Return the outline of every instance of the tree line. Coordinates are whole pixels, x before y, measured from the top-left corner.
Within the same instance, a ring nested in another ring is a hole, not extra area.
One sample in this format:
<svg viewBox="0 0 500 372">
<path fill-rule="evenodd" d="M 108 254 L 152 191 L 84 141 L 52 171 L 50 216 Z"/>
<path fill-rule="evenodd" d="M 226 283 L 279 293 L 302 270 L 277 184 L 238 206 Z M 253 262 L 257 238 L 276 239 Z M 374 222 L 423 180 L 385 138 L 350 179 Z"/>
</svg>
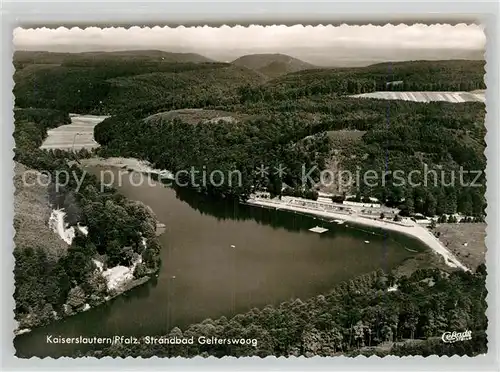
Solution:
<svg viewBox="0 0 500 372">
<path fill-rule="evenodd" d="M 64 61 L 59 65 L 33 65 L 17 70 L 14 76 L 15 85 L 13 90 L 17 107 L 27 108 L 31 107 L 57 109 L 67 112 L 101 114 L 115 114 L 127 109 L 139 109 L 143 106 L 153 108 L 158 104 L 170 109 L 214 105 L 236 99 L 235 85 L 248 83 L 253 84 L 262 81 L 262 77 L 254 71 L 224 63 L 177 63 L 136 59 L 117 59 L 110 56 L 108 58 L 90 59 L 80 58 Z"/>
<path fill-rule="evenodd" d="M 280 114 L 267 117 L 259 117 L 241 121 L 236 124 L 224 121 L 202 122 L 195 124 L 188 124 L 177 118 L 171 120 L 163 119 L 154 123 L 128 116 L 117 116 L 109 118 L 98 124 L 95 129 L 95 138 L 101 145 L 100 154 L 107 156 L 130 156 L 148 160 L 158 168 L 174 171 L 189 170 L 193 167 L 199 171 L 194 180 L 189 177 L 182 181 L 188 182 L 191 186 L 200 185 L 199 191 L 222 197 L 246 198 L 253 188 L 265 187 L 277 194 L 281 193 L 283 182 L 292 186 L 300 185 L 302 181 L 302 165 L 308 169 L 316 167 L 323 168 L 329 150 L 327 137 L 322 133 L 312 136 L 307 143 L 297 144 L 307 133 L 307 123 L 294 115 Z M 208 174 L 216 170 L 225 175 L 220 185 L 209 183 L 202 185 L 202 169 Z M 286 168 L 286 174 L 279 176 L 275 171 L 280 165 Z M 229 176 L 235 171 L 240 171 L 241 180 Z M 268 167 L 265 175 L 257 171 L 262 166 Z M 191 151 L 181 151 L 188 147 Z"/>
<path fill-rule="evenodd" d="M 250 102 L 274 100 L 278 101 L 290 98 L 310 97 L 318 95 L 343 95 L 367 93 L 378 91 L 469 91 L 479 89 L 486 89 L 484 81 L 485 61 L 456 61 L 422 61 L 387 63 L 377 64 L 359 68 L 346 68 L 306 70 L 288 74 L 262 85 L 256 86 L 246 85 L 241 87 L 239 91 L 241 102 Z"/>
<path fill-rule="evenodd" d="M 486 311 L 485 266 L 481 265 L 474 273 L 457 271 L 448 274 L 436 269 L 420 269 L 407 276 L 397 278 L 380 270 L 343 283 L 328 293 L 304 301 L 293 299 L 280 305 L 251 310 L 228 319 L 224 316 L 215 320 L 209 319 L 182 330 L 176 327 L 163 336 L 170 338 L 194 338 L 194 345 L 149 345 L 144 342 L 139 345 L 116 344 L 99 351 L 91 351 L 86 355 L 120 357 L 157 357 L 232 356 L 236 357 L 251 356 L 326 356 L 366 354 L 395 355 L 421 354 L 454 355 L 476 355 L 488 350 L 484 332 L 487 326 Z M 257 346 L 247 345 L 202 345 L 195 342 L 199 336 L 225 338 L 248 338 L 257 340 Z M 440 338 L 445 331 L 472 331 L 472 340 L 468 342 L 443 345 Z M 436 338 L 442 343 L 431 351 L 430 345 L 436 345 Z M 388 291 L 395 284 L 398 289 Z"/>
<path fill-rule="evenodd" d="M 484 105 L 480 103 L 457 104 L 436 102 L 426 104 L 411 102 L 386 102 L 345 98 L 330 101 L 324 96 L 312 102 L 287 100 L 275 106 L 272 101 L 258 104 L 218 106 L 224 110 L 251 115 L 237 124 L 225 122 L 201 122 L 194 125 L 164 118 L 154 123 L 141 118 L 142 112 L 132 112 L 106 119 L 95 128 L 95 138 L 103 146 L 102 153 L 114 156 L 125 155 L 147 159 L 161 168 L 173 171 L 206 166 L 207 171 L 218 169 L 223 171 L 240 170 L 244 179 L 244 186 L 237 188 L 225 186 L 206 190 L 220 195 L 231 195 L 244 198 L 253 187 L 265 187 L 276 195 L 280 195 L 285 183 L 297 194 L 311 191 L 315 182 L 305 185 L 307 190 L 302 190 L 302 165 L 307 169 L 316 168 L 311 177 L 317 183 L 321 169 L 325 169 L 335 150 L 340 150 L 339 158 L 342 168 L 363 174 L 370 170 L 380 175 L 389 173 L 373 187 L 363 183 L 353 186 L 353 191 L 363 197 L 374 196 L 386 204 L 400 207 L 409 213 L 421 213 L 432 216 L 459 212 L 468 215 L 483 216 L 485 207 L 485 178 Z M 360 142 L 333 145 L 328 134 L 340 130 L 356 130 L 365 132 Z M 272 174 L 260 177 L 254 172 L 262 163 L 272 169 L 280 164 L 286 168 L 286 175 L 279 177 Z M 390 175 L 401 171 L 406 179 L 403 185 Z M 407 178 L 414 169 L 421 172 L 412 176 L 412 182 L 423 186 L 410 185 Z M 193 150 L 188 152 L 177 150 L 185 146 Z M 460 182 L 460 169 L 465 171 Z M 479 187 L 468 187 L 473 182 Z"/>
</svg>

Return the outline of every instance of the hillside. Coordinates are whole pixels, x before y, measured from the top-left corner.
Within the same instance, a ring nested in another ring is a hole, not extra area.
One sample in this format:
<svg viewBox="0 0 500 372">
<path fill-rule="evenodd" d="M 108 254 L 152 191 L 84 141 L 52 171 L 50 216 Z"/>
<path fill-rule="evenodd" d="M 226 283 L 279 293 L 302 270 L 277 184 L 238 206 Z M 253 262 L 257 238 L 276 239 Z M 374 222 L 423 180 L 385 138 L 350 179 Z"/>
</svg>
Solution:
<svg viewBox="0 0 500 372">
<path fill-rule="evenodd" d="M 204 63 L 182 62 L 178 63 L 138 58 L 115 58 L 119 53 L 105 53 L 102 58 L 62 60 L 61 64 L 54 64 L 60 56 L 48 54 L 51 59 L 42 60 L 53 64 L 32 64 L 16 70 L 14 77 L 15 84 L 14 91 L 16 107 L 32 107 L 58 109 L 68 112 L 100 114 L 114 114 L 127 110 L 142 110 L 147 114 L 173 109 L 197 107 L 203 107 L 207 105 L 234 102 L 238 87 L 245 85 L 253 86 L 262 83 L 264 79 L 261 74 L 243 67 L 222 63 Z M 158 56 L 168 55 L 158 51 Z"/>
<path fill-rule="evenodd" d="M 444 172 L 447 178 L 461 167 L 465 169 L 484 170 L 486 162 L 484 155 L 484 123 L 485 105 L 480 102 L 459 103 L 391 101 L 388 117 L 388 102 L 380 100 L 361 100 L 344 96 L 346 92 L 386 86 L 388 68 L 392 69 L 391 79 L 401 79 L 408 85 L 422 90 L 439 87 L 449 90 L 466 88 L 470 90 L 483 87 L 484 61 L 413 61 L 403 63 L 381 64 L 363 68 L 300 71 L 283 76 L 263 84 L 238 88 L 237 104 L 227 104 L 219 99 L 218 110 L 247 115 L 253 119 L 238 123 L 205 123 L 201 125 L 185 126 L 184 117 L 177 115 L 178 121 L 170 121 L 167 115 L 161 127 L 145 123 L 141 117 L 119 117 L 107 119 L 96 127 L 95 138 L 103 146 L 102 151 L 113 156 L 121 155 L 142 157 L 163 168 L 175 171 L 194 165 L 202 167 L 210 159 L 209 168 L 243 170 L 247 177 L 243 187 L 206 190 L 224 196 L 246 197 L 252 185 L 263 186 L 280 195 L 282 182 L 299 191 L 302 187 L 301 166 L 305 164 L 307 170 L 316 165 L 318 169 L 361 171 L 374 170 L 382 174 L 386 169 L 407 172 L 427 166 L 431 169 Z M 374 196 L 409 213 L 422 213 L 428 215 L 459 212 L 480 217 L 484 214 L 484 175 L 478 179 L 482 187 L 401 187 L 395 180 L 385 179 L 385 186 L 379 182 L 373 188 L 362 185 L 338 189 L 336 182 L 327 191 L 335 193 L 354 192 L 361 196 Z M 251 173 L 259 164 L 282 165 L 288 170 L 282 178 L 271 175 L 262 179 Z M 318 171 L 312 174 L 313 181 L 307 184 L 310 191 L 318 185 Z M 187 153 L 176 151 L 182 145 L 194 150 Z M 133 144 L 126 138 L 134 138 Z"/>
<path fill-rule="evenodd" d="M 120 112 L 127 106 L 133 110 L 142 110 L 154 107 L 155 112 L 173 109 L 190 108 L 200 108 L 212 105 L 228 104 L 232 102 L 237 102 L 237 91 L 240 86 L 247 85 L 255 86 L 263 82 L 262 77 L 256 72 L 243 67 L 218 64 L 211 68 L 199 69 L 170 73 L 149 73 L 126 77 L 121 77 L 107 80 L 110 91 L 102 104 L 113 112 Z"/>
<path fill-rule="evenodd" d="M 96 305 L 125 288 L 116 286 L 116 266 L 127 266 L 132 278 L 124 286 L 142 283 L 159 267 L 159 244 L 155 237 L 156 219 L 145 206 L 118 196 L 114 190 L 102 189 L 98 179 L 68 161 L 76 154 L 59 151 L 47 151 L 39 149 L 48 128 L 54 128 L 69 121 L 68 113 L 45 109 L 17 109 L 15 111 L 15 171 L 14 184 L 16 188 L 14 226 L 16 230 L 15 241 L 15 318 L 19 323 L 19 328 L 30 328 L 41 325 Z M 107 266 L 107 270 L 97 273 L 95 260 Z M 88 152 L 80 152 L 78 156 L 91 156 Z M 139 254 L 142 258 L 142 264 L 136 264 Z M 66 180 L 64 174 L 72 175 Z M 76 229 L 77 224 L 83 228 Z"/>
<path fill-rule="evenodd" d="M 485 71 L 485 61 L 451 60 L 447 61 L 412 61 L 374 64 L 366 67 L 304 70 L 278 77 L 261 86 L 246 90 L 243 94 L 243 98 L 250 101 L 263 98 L 267 100 L 272 99 L 283 100 L 289 95 L 295 98 L 306 96 L 333 94 L 334 96 L 392 90 L 397 91 L 470 91 L 478 89 L 485 89 L 484 77 Z"/>
<path fill-rule="evenodd" d="M 68 246 L 58 235 L 49 228 L 48 224 L 51 213 L 51 208 L 49 200 L 49 187 L 41 185 L 47 183 L 47 176 L 28 168 L 22 164 L 15 162 L 14 173 L 14 184 L 15 188 L 14 197 L 14 227 L 16 231 L 14 241 L 16 250 L 23 250 L 27 248 L 31 248 L 35 249 L 41 248 L 45 250 L 51 262 L 57 261 L 60 257 L 66 253 Z M 25 176 L 26 182 L 23 182 L 23 175 Z M 36 182 L 38 176 L 41 182 Z"/>
<path fill-rule="evenodd" d="M 308 69 L 316 68 L 313 65 L 290 56 L 282 54 L 252 54 L 240 57 L 232 62 L 232 64 L 245 67 L 259 72 L 269 77 L 275 77 L 290 73 Z"/>
<path fill-rule="evenodd" d="M 140 157 L 173 172 L 195 165 L 203 166 L 210 159 L 209 167 L 215 169 L 241 169 L 248 175 L 245 184 L 238 188 L 210 190 L 224 196 L 245 197 L 253 185 L 259 183 L 279 193 L 282 183 L 299 188 L 301 181 L 301 165 L 316 166 L 320 169 L 372 169 L 382 171 L 387 168 L 408 171 L 426 165 L 449 173 L 463 167 L 468 169 L 485 170 L 484 147 L 484 104 L 480 102 L 454 104 L 443 102 L 420 103 L 416 102 L 391 101 L 388 117 L 388 102 L 380 100 L 361 100 L 345 96 L 366 91 L 400 89 L 447 91 L 484 89 L 484 61 L 417 61 L 379 64 L 361 68 L 321 69 L 298 71 L 265 82 L 259 72 L 233 64 L 211 63 L 194 64 L 124 61 L 114 64 L 97 62 L 87 66 L 53 66 L 30 72 L 16 71 L 16 104 L 21 107 L 48 107 L 70 112 L 100 113 L 114 115 L 95 127 L 95 138 L 102 146 L 102 155 Z M 390 184 L 356 190 L 363 196 L 374 196 L 391 204 L 399 205 L 402 200 L 423 200 L 420 204 L 400 206 L 426 214 L 457 212 L 482 216 L 484 206 L 484 177 L 478 180 L 483 184 L 480 188 L 446 187 L 410 190 Z M 271 175 L 260 181 L 251 173 L 260 164 L 281 164 L 290 169 L 283 179 Z M 220 116 L 247 116 L 252 118 L 236 124 L 231 120 L 221 123 L 210 120 Z M 143 118 L 162 112 L 162 125 L 152 125 Z M 201 125 L 186 126 L 184 122 L 195 124 L 199 121 L 206 121 Z M 194 151 L 180 152 L 176 149 L 188 147 Z M 403 81 L 401 85 L 387 85 L 392 81 Z M 353 139 L 348 131 L 359 131 Z M 313 189 L 317 180 L 307 185 Z"/>
<path fill-rule="evenodd" d="M 28 65 L 37 64 L 53 64 L 82 63 L 86 61 L 95 61 L 138 60 L 154 62 L 185 63 L 199 63 L 214 62 L 213 60 L 195 53 L 175 53 L 156 50 L 132 50 L 128 51 L 96 52 L 68 53 L 63 53 L 40 51 L 15 51 L 13 59 L 16 68 L 22 68 Z"/>
</svg>

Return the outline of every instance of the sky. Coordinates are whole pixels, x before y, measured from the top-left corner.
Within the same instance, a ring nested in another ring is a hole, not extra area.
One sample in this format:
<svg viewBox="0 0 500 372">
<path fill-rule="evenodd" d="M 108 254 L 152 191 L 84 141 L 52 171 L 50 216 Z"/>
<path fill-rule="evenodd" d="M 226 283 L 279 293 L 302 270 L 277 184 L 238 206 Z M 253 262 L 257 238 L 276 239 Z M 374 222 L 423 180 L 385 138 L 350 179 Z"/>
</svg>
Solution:
<svg viewBox="0 0 500 372">
<path fill-rule="evenodd" d="M 263 26 L 181 27 L 157 27 L 105 28 L 89 27 L 84 29 L 76 28 L 48 28 L 26 29 L 18 28 L 14 30 L 13 42 L 16 50 L 42 50 L 68 52 L 155 49 L 173 52 L 195 52 L 218 61 L 231 61 L 245 54 L 264 53 L 285 53 L 317 65 L 333 65 L 346 61 L 471 58 L 471 56 L 482 58 L 486 44 L 486 37 L 482 26 L 461 24 L 455 25 L 438 24 L 434 25 L 417 24 L 409 26 L 402 24 L 393 26 L 389 24 L 384 26 L 365 25 L 317 26 Z"/>
</svg>

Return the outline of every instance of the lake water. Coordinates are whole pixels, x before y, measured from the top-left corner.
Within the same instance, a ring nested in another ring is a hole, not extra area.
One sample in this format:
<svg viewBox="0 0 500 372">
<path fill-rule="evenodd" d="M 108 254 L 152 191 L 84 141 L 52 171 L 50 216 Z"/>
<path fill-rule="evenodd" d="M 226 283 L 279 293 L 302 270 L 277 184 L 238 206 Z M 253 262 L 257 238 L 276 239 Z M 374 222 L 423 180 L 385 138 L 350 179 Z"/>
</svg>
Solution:
<svg viewBox="0 0 500 372">
<path fill-rule="evenodd" d="M 74 355 L 76 351 L 86 351 L 90 346 L 51 344 L 47 342 L 47 335 L 70 337 L 87 336 L 137 336 L 161 334 L 176 326 L 182 329 L 195 322 L 200 322 L 207 318 L 229 317 L 252 308 L 279 303 L 295 298 L 304 300 L 328 291 L 338 283 L 380 268 L 389 270 L 415 254 L 405 248 L 421 250 L 421 244 L 408 237 L 344 225 L 331 224 L 310 216 L 212 200 L 188 190 L 175 190 L 161 184 L 133 186 L 128 177 L 122 177 L 122 186 L 117 188 L 125 196 L 151 206 L 160 221 L 166 225 L 166 232 L 160 237 L 162 265 L 159 277 L 100 306 L 17 337 L 14 342 L 18 357 Z M 307 231 L 316 225 L 328 228 L 327 232 L 320 234 Z"/>
</svg>

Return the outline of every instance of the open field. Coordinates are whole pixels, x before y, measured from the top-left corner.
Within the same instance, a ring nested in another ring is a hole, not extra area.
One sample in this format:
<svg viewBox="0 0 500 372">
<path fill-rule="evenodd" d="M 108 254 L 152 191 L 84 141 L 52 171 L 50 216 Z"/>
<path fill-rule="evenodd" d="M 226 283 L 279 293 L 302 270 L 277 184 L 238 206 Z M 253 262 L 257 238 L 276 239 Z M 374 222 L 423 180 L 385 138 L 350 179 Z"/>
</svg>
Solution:
<svg viewBox="0 0 500 372">
<path fill-rule="evenodd" d="M 446 245 L 447 249 L 457 256 L 465 265 L 472 269 L 474 269 L 481 264 L 485 262 L 486 244 L 485 245 L 486 231 L 486 223 L 446 223 L 437 225 L 435 231 L 440 233 L 439 239 Z"/>
<path fill-rule="evenodd" d="M 172 110 L 167 112 L 162 112 L 149 116 L 144 120 L 148 122 L 156 122 L 161 119 L 166 120 L 172 120 L 176 118 L 190 124 L 196 124 L 200 122 L 216 122 L 220 120 L 228 122 L 237 122 L 248 116 L 225 111 L 201 109 L 180 109 L 176 110 Z"/>
<path fill-rule="evenodd" d="M 355 130 L 350 130 L 344 129 L 342 130 L 333 130 L 327 131 L 327 134 L 331 141 L 335 143 L 339 142 L 343 144 L 345 143 L 348 144 L 352 143 L 361 139 L 361 138 L 366 132 L 367 131 Z"/>
<path fill-rule="evenodd" d="M 105 116 L 79 115 L 71 115 L 71 124 L 60 126 L 47 132 L 47 137 L 40 148 L 45 149 L 78 150 L 83 148 L 90 149 L 98 147 L 100 146 L 94 139 L 94 127 L 100 122 L 106 118 Z"/>
<path fill-rule="evenodd" d="M 360 94 L 351 96 L 351 97 L 393 100 L 399 100 L 419 102 L 445 101 L 453 103 L 474 102 L 485 102 L 485 91 L 463 92 L 409 92 L 387 91 L 383 91 L 381 92 L 376 92 Z"/>
</svg>

